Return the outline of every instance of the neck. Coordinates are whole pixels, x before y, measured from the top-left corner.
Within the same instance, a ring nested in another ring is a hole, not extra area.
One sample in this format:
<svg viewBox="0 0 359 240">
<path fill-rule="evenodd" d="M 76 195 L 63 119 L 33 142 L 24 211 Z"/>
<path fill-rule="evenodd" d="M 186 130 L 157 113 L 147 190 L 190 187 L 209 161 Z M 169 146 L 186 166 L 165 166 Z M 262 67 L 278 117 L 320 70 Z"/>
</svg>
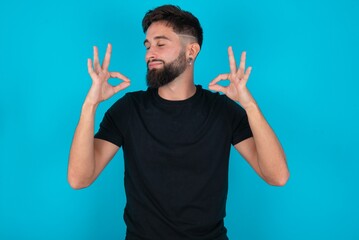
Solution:
<svg viewBox="0 0 359 240">
<path fill-rule="evenodd" d="M 194 95 L 196 91 L 196 86 L 194 85 L 193 76 L 193 71 L 187 71 L 190 69 L 188 69 L 175 79 L 171 82 L 163 86 L 158 89 L 158 93 L 161 98 L 172 101 L 186 100 Z"/>
</svg>

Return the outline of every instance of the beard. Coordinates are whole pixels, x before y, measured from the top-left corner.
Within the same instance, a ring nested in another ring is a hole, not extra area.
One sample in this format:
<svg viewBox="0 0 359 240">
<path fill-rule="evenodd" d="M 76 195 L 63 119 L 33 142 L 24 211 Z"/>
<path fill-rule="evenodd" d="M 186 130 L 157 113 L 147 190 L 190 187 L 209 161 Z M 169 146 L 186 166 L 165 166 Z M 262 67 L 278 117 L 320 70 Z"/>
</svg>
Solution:
<svg viewBox="0 0 359 240">
<path fill-rule="evenodd" d="M 161 69 L 153 69 L 149 70 L 147 67 L 147 72 L 146 76 L 147 86 L 151 88 L 158 88 L 167 84 L 171 82 L 181 74 L 184 72 L 187 66 L 185 51 L 181 51 L 179 55 L 176 59 L 171 62 L 167 64 L 162 60 L 156 59 L 151 61 L 159 61 L 163 63 L 163 68 Z M 148 65 L 149 61 L 147 64 Z"/>
</svg>

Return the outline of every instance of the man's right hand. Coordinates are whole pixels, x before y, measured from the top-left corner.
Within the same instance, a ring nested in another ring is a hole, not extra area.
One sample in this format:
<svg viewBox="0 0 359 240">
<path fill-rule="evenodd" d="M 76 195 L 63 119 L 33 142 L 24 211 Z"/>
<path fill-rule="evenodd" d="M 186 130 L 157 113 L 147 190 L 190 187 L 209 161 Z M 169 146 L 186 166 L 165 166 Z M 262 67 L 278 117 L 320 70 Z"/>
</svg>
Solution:
<svg viewBox="0 0 359 240">
<path fill-rule="evenodd" d="M 97 47 L 94 47 L 94 51 L 93 64 L 90 58 L 88 61 L 88 71 L 92 79 L 92 84 L 82 108 L 80 119 L 76 129 L 70 151 L 68 171 L 68 181 L 73 188 L 78 189 L 89 186 L 96 178 L 116 153 L 119 147 L 114 144 L 104 140 L 94 138 L 94 120 L 96 107 L 100 102 L 109 98 L 119 91 L 126 88 L 130 85 L 130 80 L 118 72 L 109 72 L 108 69 L 110 61 L 112 46 L 108 44 L 106 54 L 101 67 L 98 56 L 98 51 Z M 115 86 L 110 85 L 107 81 L 111 78 L 119 78 L 122 82 Z"/>
<path fill-rule="evenodd" d="M 101 67 L 99 60 L 98 53 L 98 48 L 94 45 L 93 67 L 91 59 L 88 59 L 88 71 L 92 79 L 92 85 L 86 98 L 86 102 L 93 105 L 97 105 L 101 102 L 109 98 L 119 91 L 127 88 L 130 84 L 130 80 L 119 72 L 109 72 L 108 69 L 110 62 L 112 48 L 111 44 L 108 44 L 104 60 Z M 111 78 L 117 78 L 124 81 L 115 86 L 113 86 L 107 82 Z"/>
</svg>

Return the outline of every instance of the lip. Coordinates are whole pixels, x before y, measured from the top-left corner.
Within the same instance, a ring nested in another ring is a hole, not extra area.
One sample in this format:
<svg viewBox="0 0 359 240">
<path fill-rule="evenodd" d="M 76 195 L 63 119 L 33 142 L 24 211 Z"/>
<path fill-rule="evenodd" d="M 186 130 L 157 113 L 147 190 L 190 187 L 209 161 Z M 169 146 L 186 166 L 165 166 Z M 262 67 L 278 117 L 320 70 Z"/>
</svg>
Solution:
<svg viewBox="0 0 359 240">
<path fill-rule="evenodd" d="M 158 68 L 159 67 L 163 65 L 164 64 L 160 61 L 152 61 L 148 63 L 148 69 Z"/>
</svg>

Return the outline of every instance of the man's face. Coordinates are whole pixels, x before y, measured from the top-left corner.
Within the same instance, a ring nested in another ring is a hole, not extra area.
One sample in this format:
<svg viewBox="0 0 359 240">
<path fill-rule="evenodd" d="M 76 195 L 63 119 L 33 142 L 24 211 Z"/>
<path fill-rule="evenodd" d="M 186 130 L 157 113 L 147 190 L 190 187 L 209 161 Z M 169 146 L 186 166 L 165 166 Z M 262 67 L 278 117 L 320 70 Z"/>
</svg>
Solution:
<svg viewBox="0 0 359 240">
<path fill-rule="evenodd" d="M 172 81 L 185 71 L 187 66 L 186 55 L 184 47 L 181 43 L 180 37 L 169 27 L 167 27 L 164 23 L 158 22 L 154 22 L 148 29 L 144 44 L 147 50 L 146 53 L 147 73 L 146 77 L 148 86 L 150 87 L 157 88 L 167 84 Z"/>
</svg>

